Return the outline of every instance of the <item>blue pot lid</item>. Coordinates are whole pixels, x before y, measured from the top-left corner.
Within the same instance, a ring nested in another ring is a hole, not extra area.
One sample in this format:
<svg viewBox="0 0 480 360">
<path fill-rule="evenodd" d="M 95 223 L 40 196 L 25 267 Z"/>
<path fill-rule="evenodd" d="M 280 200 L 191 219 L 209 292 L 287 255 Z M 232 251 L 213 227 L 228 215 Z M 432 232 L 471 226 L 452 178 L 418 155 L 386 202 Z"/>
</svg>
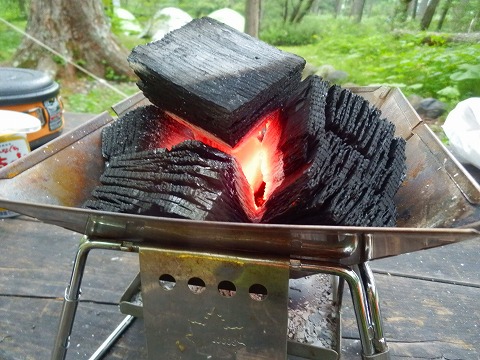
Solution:
<svg viewBox="0 0 480 360">
<path fill-rule="evenodd" d="M 0 67 L 0 106 L 22 104 L 36 101 L 40 101 L 48 99 L 59 93 L 59 84 L 52 80 L 50 76 L 44 72 L 36 70 L 19 68 L 6 68 Z"/>
</svg>

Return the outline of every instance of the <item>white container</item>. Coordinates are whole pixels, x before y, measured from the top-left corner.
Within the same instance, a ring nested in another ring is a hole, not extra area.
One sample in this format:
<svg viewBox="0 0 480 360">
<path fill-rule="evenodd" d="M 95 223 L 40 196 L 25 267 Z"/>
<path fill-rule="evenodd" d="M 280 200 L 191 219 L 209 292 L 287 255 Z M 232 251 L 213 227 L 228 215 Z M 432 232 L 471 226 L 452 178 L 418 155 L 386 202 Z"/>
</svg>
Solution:
<svg viewBox="0 0 480 360">
<path fill-rule="evenodd" d="M 30 152 L 30 147 L 27 138 L 27 134 L 33 132 L 38 131 L 41 127 L 41 123 L 39 119 L 31 115 L 20 112 L 5 110 L 0 110 L 0 168 L 4 167 L 18 159 L 26 155 Z M 19 215 L 9 210 L 0 208 L 0 218 L 5 218 Z"/>
</svg>

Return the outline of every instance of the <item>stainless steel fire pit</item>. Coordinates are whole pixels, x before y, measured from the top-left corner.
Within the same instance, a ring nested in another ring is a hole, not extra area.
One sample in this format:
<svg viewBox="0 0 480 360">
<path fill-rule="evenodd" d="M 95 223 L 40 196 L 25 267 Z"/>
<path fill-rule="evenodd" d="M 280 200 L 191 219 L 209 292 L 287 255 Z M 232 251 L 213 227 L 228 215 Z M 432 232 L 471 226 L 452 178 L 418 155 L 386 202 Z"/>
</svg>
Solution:
<svg viewBox="0 0 480 360">
<path fill-rule="evenodd" d="M 384 116 L 396 124 L 398 135 L 407 140 L 407 178 L 396 197 L 400 217 L 397 228 L 249 224 L 191 221 L 93 211 L 79 208 L 97 184 L 104 165 L 100 147 L 100 134 L 102 127 L 114 120 L 108 113 L 102 114 L 83 126 L 63 136 L 0 170 L 0 206 L 83 234 L 74 265 L 70 284 L 66 291 L 64 305 L 52 358 L 62 360 L 65 356 L 78 302 L 80 284 L 89 250 L 100 248 L 121 251 L 137 251 L 140 255 L 143 304 L 143 312 L 150 314 L 146 323 L 149 356 L 183 359 L 199 358 L 198 353 L 218 359 L 223 353 L 238 359 L 264 358 L 285 359 L 289 351 L 305 358 L 310 349 L 292 346 L 287 351 L 286 332 L 287 280 L 318 273 L 331 274 L 340 277 L 340 287 L 346 281 L 351 290 L 362 346 L 363 359 L 389 359 L 389 352 L 383 333 L 375 283 L 367 261 L 480 237 L 480 187 L 447 151 L 414 111 L 398 89 L 382 87 L 352 88 L 383 111 Z M 162 275 L 172 276 L 177 283 L 209 288 L 224 280 L 229 284 L 224 290 L 229 291 L 235 285 L 237 300 L 250 294 L 262 295 L 265 287 L 268 295 L 264 301 L 238 302 L 240 316 L 249 316 L 255 326 L 249 327 L 248 333 L 237 330 L 251 324 L 240 323 L 228 314 L 228 307 L 215 311 L 211 310 L 217 300 L 208 296 L 203 304 L 203 320 L 181 315 L 162 290 Z M 175 315 L 192 326 L 181 329 L 182 339 L 178 338 L 180 333 L 162 334 L 169 347 L 153 345 L 163 329 L 156 320 L 163 314 L 158 302 L 174 310 Z M 118 115 L 147 102 L 140 93 L 113 107 Z M 213 323 L 217 325 L 209 327 L 212 333 L 186 332 Z M 158 264 L 173 262 L 183 269 L 176 274 L 174 266 L 162 268 Z M 229 335 L 216 333 L 224 319 Z M 264 272 L 270 274 L 269 278 L 255 277 Z M 262 285 L 254 291 L 249 290 L 252 285 Z"/>
</svg>

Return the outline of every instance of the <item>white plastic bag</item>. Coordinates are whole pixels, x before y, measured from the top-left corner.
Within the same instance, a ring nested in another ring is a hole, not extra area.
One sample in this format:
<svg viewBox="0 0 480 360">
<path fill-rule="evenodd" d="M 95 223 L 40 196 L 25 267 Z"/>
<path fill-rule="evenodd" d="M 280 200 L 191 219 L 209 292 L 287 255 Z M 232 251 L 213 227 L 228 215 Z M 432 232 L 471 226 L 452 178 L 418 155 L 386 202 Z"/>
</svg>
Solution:
<svg viewBox="0 0 480 360">
<path fill-rule="evenodd" d="M 468 163 L 480 168 L 480 98 L 470 98 L 459 103 L 448 115 L 443 127 L 443 129 L 449 140 L 452 151 L 459 160 L 464 163 Z"/>
</svg>

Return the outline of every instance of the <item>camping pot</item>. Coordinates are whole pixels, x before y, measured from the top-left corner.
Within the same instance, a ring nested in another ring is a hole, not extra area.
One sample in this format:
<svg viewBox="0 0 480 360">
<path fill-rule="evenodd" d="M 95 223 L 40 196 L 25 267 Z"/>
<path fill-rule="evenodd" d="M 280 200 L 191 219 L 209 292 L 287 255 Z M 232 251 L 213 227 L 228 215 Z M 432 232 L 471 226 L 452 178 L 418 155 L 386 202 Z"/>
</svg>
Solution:
<svg viewBox="0 0 480 360">
<path fill-rule="evenodd" d="M 33 149 L 38 147 L 58 136 L 63 128 L 64 124 L 63 113 L 63 106 L 59 94 L 60 87 L 58 83 L 52 80 L 49 75 L 41 71 L 31 69 L 0 67 L 0 109 L 17 111 L 29 114 L 34 116 L 40 120 L 41 127 L 38 131 L 30 133 L 27 136 L 31 148 Z"/>
</svg>

